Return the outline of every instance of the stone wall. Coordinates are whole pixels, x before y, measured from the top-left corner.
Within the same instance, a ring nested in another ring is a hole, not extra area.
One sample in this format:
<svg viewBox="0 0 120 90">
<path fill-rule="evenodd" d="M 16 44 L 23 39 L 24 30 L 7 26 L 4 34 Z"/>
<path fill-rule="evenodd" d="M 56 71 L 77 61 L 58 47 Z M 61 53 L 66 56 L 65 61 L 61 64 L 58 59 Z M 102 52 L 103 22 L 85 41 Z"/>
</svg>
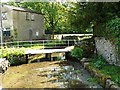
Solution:
<svg viewBox="0 0 120 90">
<path fill-rule="evenodd" d="M 96 36 L 95 41 L 96 50 L 98 54 L 103 56 L 107 61 L 107 62 L 111 64 L 120 65 L 120 60 L 118 59 L 118 55 L 115 48 L 115 44 L 114 46 L 109 40 L 107 40 L 103 37 L 97 37 Z"/>
<path fill-rule="evenodd" d="M 10 66 L 10 62 L 4 58 L 0 58 L 0 73 L 4 73 L 8 68 Z"/>
</svg>

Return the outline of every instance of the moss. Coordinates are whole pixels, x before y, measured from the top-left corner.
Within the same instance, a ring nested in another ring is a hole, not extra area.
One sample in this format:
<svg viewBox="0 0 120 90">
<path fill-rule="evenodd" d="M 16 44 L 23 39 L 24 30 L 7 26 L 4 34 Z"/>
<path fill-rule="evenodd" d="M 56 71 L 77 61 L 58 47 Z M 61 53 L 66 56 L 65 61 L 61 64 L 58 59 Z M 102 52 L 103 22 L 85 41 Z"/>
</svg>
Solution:
<svg viewBox="0 0 120 90">
<path fill-rule="evenodd" d="M 100 80 L 101 82 L 101 84 L 104 88 L 106 85 L 106 81 L 107 79 L 111 79 L 111 76 L 105 75 L 103 75 Z"/>
<path fill-rule="evenodd" d="M 103 75 L 103 71 L 102 73 L 99 69 L 96 68 L 91 65 L 89 65 L 88 68 L 90 73 L 94 76 L 95 76 L 97 81 L 104 87 L 106 86 L 106 81 L 107 79 L 111 79 L 111 76 L 104 74 Z"/>
</svg>

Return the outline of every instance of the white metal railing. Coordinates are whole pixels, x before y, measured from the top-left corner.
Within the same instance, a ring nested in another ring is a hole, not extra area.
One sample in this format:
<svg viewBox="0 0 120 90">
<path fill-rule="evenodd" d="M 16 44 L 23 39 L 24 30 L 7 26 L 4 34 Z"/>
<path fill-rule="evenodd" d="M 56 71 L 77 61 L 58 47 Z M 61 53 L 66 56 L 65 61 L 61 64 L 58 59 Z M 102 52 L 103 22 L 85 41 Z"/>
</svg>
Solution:
<svg viewBox="0 0 120 90">
<path fill-rule="evenodd" d="M 45 48 L 49 48 L 56 47 L 56 48 L 70 46 L 74 45 L 78 42 L 80 41 L 76 40 L 34 40 L 32 41 L 20 41 L 8 42 L 4 42 L 3 45 L 5 47 L 11 48 L 12 47 L 18 47 L 16 48 L 25 47 L 40 46 L 43 46 Z"/>
</svg>

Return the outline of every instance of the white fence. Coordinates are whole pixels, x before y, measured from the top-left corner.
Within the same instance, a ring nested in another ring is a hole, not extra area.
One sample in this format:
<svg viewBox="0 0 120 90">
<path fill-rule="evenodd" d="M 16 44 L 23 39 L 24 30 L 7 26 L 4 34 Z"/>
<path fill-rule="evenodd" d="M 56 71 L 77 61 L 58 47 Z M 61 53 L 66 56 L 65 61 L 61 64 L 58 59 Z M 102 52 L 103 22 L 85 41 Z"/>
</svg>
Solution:
<svg viewBox="0 0 120 90">
<path fill-rule="evenodd" d="M 21 41 L 7 42 L 3 43 L 3 46 L 6 47 L 10 48 L 15 47 L 19 48 L 22 47 L 29 47 L 38 46 L 42 46 L 46 48 L 48 48 L 57 47 L 55 48 L 59 47 L 57 48 L 62 47 L 71 46 L 76 44 L 76 43 L 80 41 L 76 40 L 35 40 L 33 41 Z"/>
</svg>

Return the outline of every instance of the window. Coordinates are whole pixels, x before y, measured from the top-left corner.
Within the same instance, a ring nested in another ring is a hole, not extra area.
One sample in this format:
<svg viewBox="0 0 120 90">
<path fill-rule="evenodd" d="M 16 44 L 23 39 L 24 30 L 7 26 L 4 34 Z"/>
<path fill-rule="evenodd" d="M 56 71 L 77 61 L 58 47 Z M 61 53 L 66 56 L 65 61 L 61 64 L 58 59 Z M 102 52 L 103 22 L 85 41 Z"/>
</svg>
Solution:
<svg viewBox="0 0 120 90">
<path fill-rule="evenodd" d="M 2 15 L 2 20 L 7 20 L 7 12 L 3 12 Z"/>
<path fill-rule="evenodd" d="M 30 20 L 30 16 L 29 13 L 26 13 L 26 20 Z"/>
<path fill-rule="evenodd" d="M 10 36 L 10 28 L 8 27 L 9 28 L 4 28 L 3 31 L 3 35 L 6 36 Z"/>
<path fill-rule="evenodd" d="M 34 15 L 32 13 L 31 17 L 31 21 L 34 21 Z"/>
<path fill-rule="evenodd" d="M 37 36 L 39 36 L 39 32 L 37 30 L 36 35 Z"/>
<path fill-rule="evenodd" d="M 3 31 L 3 35 L 6 36 L 10 36 L 10 31 Z"/>
</svg>

